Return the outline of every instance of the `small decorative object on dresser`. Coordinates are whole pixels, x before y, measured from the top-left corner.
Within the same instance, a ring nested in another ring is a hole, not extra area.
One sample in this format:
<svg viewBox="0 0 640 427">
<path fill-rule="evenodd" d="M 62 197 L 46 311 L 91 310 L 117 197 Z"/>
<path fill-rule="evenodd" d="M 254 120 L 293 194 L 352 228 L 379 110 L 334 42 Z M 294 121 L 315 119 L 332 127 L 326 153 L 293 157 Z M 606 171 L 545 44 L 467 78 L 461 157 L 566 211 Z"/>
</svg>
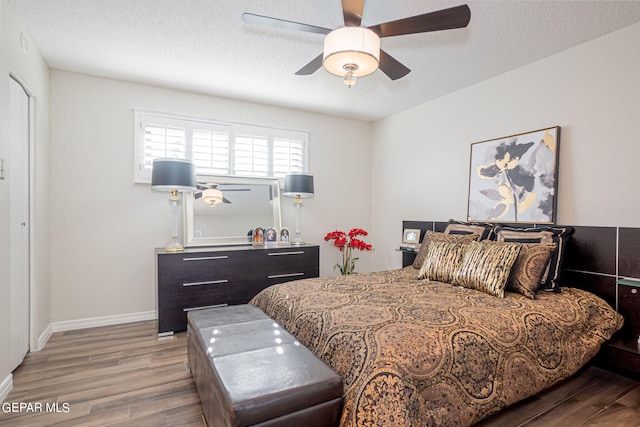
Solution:
<svg viewBox="0 0 640 427">
<path fill-rule="evenodd" d="M 361 236 L 366 237 L 368 234 L 364 229 L 354 228 L 347 233 L 338 230 L 328 233 L 324 238 L 325 241 L 329 241 L 342 252 L 342 263 L 338 263 L 333 267 L 339 269 L 342 275 L 347 275 L 354 274 L 355 263 L 359 258 L 353 256 L 353 250 L 355 249 L 369 251 L 373 249 L 372 245 L 367 243 L 356 237 Z"/>
<path fill-rule="evenodd" d="M 270 247 L 278 245 L 277 244 L 278 238 L 278 234 L 277 230 L 273 227 L 269 227 L 264 230 L 264 241 L 265 245 Z"/>
<path fill-rule="evenodd" d="M 280 232 L 280 235 L 279 244 L 283 246 L 289 246 L 291 245 L 290 238 L 290 231 L 287 227 L 283 227 Z"/>
<path fill-rule="evenodd" d="M 276 248 L 257 247 L 246 245 L 192 249 L 187 249 L 182 254 L 169 253 L 162 249 L 156 249 L 156 274 L 158 290 L 158 334 L 165 335 L 186 329 L 186 318 L 189 311 L 216 306 L 233 305 L 246 303 L 261 290 L 271 285 L 298 279 L 319 277 L 319 246 L 310 244 L 299 248 L 290 247 Z"/>
<path fill-rule="evenodd" d="M 264 231 L 263 229 L 258 227 L 253 230 L 252 237 L 252 241 L 253 245 L 260 246 L 264 245 Z"/>
</svg>

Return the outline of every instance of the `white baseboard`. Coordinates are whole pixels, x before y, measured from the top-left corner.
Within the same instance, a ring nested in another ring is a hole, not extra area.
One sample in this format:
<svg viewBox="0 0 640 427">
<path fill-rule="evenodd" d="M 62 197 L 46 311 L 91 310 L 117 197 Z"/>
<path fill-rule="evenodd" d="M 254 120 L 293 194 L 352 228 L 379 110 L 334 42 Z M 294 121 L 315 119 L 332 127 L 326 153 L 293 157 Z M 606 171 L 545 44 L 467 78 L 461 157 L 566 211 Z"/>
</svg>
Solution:
<svg viewBox="0 0 640 427">
<path fill-rule="evenodd" d="M 13 387 L 12 376 L 11 372 L 0 384 L 0 402 L 3 402 L 9 394 Z"/>
<path fill-rule="evenodd" d="M 101 317 L 55 322 L 51 324 L 52 333 L 81 329 L 104 326 L 144 321 L 157 319 L 157 311 L 149 311 L 147 312 L 133 313 L 127 314 Z"/>
<path fill-rule="evenodd" d="M 53 329 L 51 324 L 49 324 L 38 338 L 37 343 L 37 348 L 35 349 L 29 349 L 32 351 L 41 351 L 44 347 L 53 333 Z"/>
</svg>

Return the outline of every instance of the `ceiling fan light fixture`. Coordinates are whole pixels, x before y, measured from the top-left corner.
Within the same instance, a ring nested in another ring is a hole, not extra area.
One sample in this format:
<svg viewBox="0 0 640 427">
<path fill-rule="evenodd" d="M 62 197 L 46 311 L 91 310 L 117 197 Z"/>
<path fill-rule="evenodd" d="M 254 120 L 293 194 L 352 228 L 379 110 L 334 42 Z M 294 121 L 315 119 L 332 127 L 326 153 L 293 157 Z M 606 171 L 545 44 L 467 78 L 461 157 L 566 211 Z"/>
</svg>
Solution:
<svg viewBox="0 0 640 427">
<path fill-rule="evenodd" d="M 220 190 L 213 188 L 203 190 L 202 194 L 202 198 L 203 202 L 208 204 L 212 207 L 214 207 L 218 204 L 223 203 L 223 194 Z"/>
<path fill-rule="evenodd" d="M 323 60 L 323 64 L 326 70 L 330 73 L 345 78 L 345 84 L 350 86 L 347 82 L 347 77 L 350 74 L 354 77 L 352 85 L 355 81 L 355 76 L 360 77 L 366 76 L 374 72 L 378 68 L 380 53 L 380 39 L 378 35 L 369 29 L 362 27 L 344 27 L 332 31 L 324 38 Z"/>
<path fill-rule="evenodd" d="M 355 72 L 358 68 L 357 66 L 353 64 L 348 64 L 350 65 L 345 65 L 345 69 L 347 72 L 344 77 L 344 82 L 348 87 L 349 88 L 355 84 L 357 79 L 357 74 L 356 76 Z"/>
</svg>

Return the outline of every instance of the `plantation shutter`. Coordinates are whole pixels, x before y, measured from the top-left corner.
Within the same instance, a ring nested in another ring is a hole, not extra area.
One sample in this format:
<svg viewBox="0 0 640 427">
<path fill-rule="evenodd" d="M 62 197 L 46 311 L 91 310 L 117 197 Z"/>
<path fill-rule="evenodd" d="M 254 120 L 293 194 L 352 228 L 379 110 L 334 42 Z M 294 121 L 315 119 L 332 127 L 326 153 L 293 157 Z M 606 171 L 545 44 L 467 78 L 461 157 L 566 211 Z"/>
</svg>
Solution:
<svg viewBox="0 0 640 427">
<path fill-rule="evenodd" d="M 236 175 L 251 176 L 260 176 L 265 177 L 269 176 L 269 159 L 268 140 L 266 137 L 248 136 L 240 136 L 236 135 L 235 141 L 234 162 Z"/>
<path fill-rule="evenodd" d="M 307 133 L 287 130 L 229 123 L 224 123 L 203 119 L 140 111 L 134 111 L 136 127 L 135 135 L 136 159 L 135 182 L 149 183 L 154 158 L 173 158 L 193 160 L 198 174 L 217 175 L 232 175 L 254 177 L 272 177 L 283 178 L 286 174 L 296 172 L 306 172 L 307 157 Z"/>
<path fill-rule="evenodd" d="M 274 138 L 273 143 L 273 177 L 283 178 L 287 173 L 304 172 L 304 159 L 303 154 L 304 146 L 304 142 L 298 140 Z"/>
<path fill-rule="evenodd" d="M 230 132 L 228 127 L 208 127 L 198 123 L 193 129 L 192 136 L 192 154 L 191 158 L 196 165 L 196 169 L 199 173 L 221 175 L 228 175 L 231 173 L 230 154 Z"/>
</svg>

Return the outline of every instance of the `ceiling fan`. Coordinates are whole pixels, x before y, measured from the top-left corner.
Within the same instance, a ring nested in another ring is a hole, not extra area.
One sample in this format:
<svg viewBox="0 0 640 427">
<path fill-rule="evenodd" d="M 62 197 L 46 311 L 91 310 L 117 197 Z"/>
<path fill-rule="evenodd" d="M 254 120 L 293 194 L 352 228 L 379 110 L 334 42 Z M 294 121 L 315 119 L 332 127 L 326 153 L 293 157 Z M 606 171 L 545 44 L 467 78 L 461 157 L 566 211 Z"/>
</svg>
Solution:
<svg viewBox="0 0 640 427">
<path fill-rule="evenodd" d="M 249 13 L 242 13 L 243 21 L 250 24 L 262 25 L 277 28 L 309 32 L 325 35 L 323 52 L 295 73 L 297 75 L 311 75 L 323 65 L 331 74 L 343 77 L 346 85 L 350 87 L 355 83 L 357 78 L 369 75 L 379 68 L 393 81 L 409 74 L 409 69 L 380 48 L 380 38 L 460 28 L 466 27 L 470 20 L 470 9 L 466 4 L 384 23 L 368 27 L 362 27 L 361 23 L 365 0 L 342 0 L 342 5 L 345 27 L 332 30 L 327 28 L 270 17 Z"/>
<path fill-rule="evenodd" d="M 224 197 L 223 192 L 218 188 L 219 184 L 211 183 L 197 183 L 196 186 L 199 191 L 194 193 L 194 199 L 202 198 L 204 202 L 214 207 L 218 204 L 223 203 L 231 204 L 231 201 Z M 232 189 L 226 189 L 225 192 L 234 191 L 251 191 L 251 188 L 236 188 Z"/>
</svg>

